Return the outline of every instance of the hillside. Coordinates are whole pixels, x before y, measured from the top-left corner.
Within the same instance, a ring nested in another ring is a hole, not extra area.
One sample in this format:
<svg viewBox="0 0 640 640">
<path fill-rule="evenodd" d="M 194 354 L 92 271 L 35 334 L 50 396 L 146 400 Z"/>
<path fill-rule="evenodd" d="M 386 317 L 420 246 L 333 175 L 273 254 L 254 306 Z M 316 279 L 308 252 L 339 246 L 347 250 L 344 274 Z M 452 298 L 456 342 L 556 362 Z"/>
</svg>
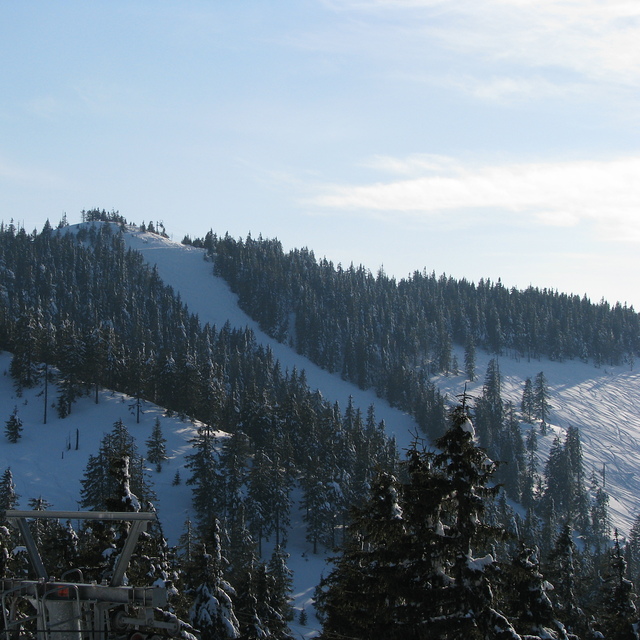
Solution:
<svg viewBox="0 0 640 640">
<path fill-rule="evenodd" d="M 502 356 L 499 361 L 503 382 L 503 396 L 518 406 L 521 400 L 524 381 L 542 370 L 547 377 L 552 395 L 550 423 L 559 431 L 573 425 L 579 428 L 584 449 L 588 478 L 592 469 L 600 470 L 606 464 L 607 489 L 611 497 L 610 507 L 614 522 L 625 533 L 640 510 L 640 425 L 640 372 L 625 366 L 597 366 L 579 361 L 556 362 L 547 359 L 517 360 Z M 212 275 L 212 265 L 202 259 L 205 251 L 151 235 L 134 232 L 126 236 L 130 247 L 140 251 L 149 264 L 156 264 L 163 281 L 176 289 L 191 311 L 197 313 L 201 321 L 222 324 L 228 319 L 237 327 L 251 326 L 260 342 L 269 345 L 285 366 L 305 368 L 310 386 L 320 388 L 325 396 L 344 402 L 351 394 L 362 409 L 375 400 L 377 415 L 384 418 L 391 433 L 396 436 L 400 449 L 405 448 L 416 426 L 409 416 L 390 407 L 370 391 L 366 392 L 319 368 L 284 345 L 266 336 L 252 320 L 237 307 L 236 298 L 223 280 Z M 479 351 L 477 358 L 478 380 L 469 384 L 463 376 L 434 376 L 440 389 L 452 398 L 463 392 L 465 386 L 471 395 L 479 393 L 490 355 Z M 553 436 L 549 435 L 541 441 L 540 458 L 544 460 Z M 458 347 L 457 358 L 462 362 L 462 351 Z"/>
<path fill-rule="evenodd" d="M 143 454 L 155 419 L 160 418 L 170 458 L 161 473 L 148 469 L 157 494 L 158 513 L 170 543 L 176 544 L 186 518 L 192 517 L 191 488 L 183 484 L 188 474 L 183 465 L 198 424 L 165 415 L 162 408 L 144 401 L 140 424 L 136 424 L 134 399 L 121 393 L 102 390 L 97 405 L 90 396 L 77 400 L 70 415 L 62 420 L 50 412 L 47 425 L 42 424 L 42 388 L 37 386 L 18 395 L 8 373 L 11 355 L 3 352 L 0 356 L 0 415 L 7 419 L 16 406 L 25 426 L 22 439 L 14 445 L 0 438 L 0 470 L 11 467 L 23 509 L 29 499 L 42 496 L 57 509 L 77 509 L 80 495 L 80 479 L 90 454 L 95 454 L 101 438 L 119 418 L 125 422 Z M 593 470 L 606 469 L 606 488 L 611 497 L 610 510 L 614 524 L 626 535 L 640 508 L 640 473 L 636 465 L 640 457 L 640 374 L 628 366 L 600 366 L 573 360 L 560 362 L 543 359 L 515 359 L 504 357 L 499 359 L 503 398 L 519 405 L 525 380 L 544 370 L 549 385 L 551 409 L 549 434 L 540 438 L 539 459 L 542 468 L 554 436 L 571 426 L 579 428 L 585 456 L 587 480 Z M 350 397 L 363 414 L 373 403 L 377 419 L 384 420 L 389 434 L 395 436 L 401 454 L 417 431 L 415 419 L 376 397 L 372 390 L 365 391 L 322 369 L 265 334 L 238 306 L 237 298 L 222 278 L 213 275 L 211 262 L 205 259 L 205 250 L 180 244 L 155 234 L 143 233 L 131 227 L 124 235 L 126 246 L 140 253 L 149 266 L 155 266 L 163 283 L 172 287 L 191 313 L 196 313 L 200 322 L 221 327 L 228 322 L 232 328 L 251 328 L 257 343 L 269 347 L 284 371 L 305 371 L 309 388 L 320 390 L 324 398 L 345 408 Z M 290 566 L 295 572 L 295 606 L 309 609 L 310 597 L 324 567 L 324 553 L 314 557 L 305 536 L 299 508 L 292 509 L 292 532 L 289 542 Z M 472 395 L 480 395 L 490 355 L 479 350 L 476 356 L 478 379 L 469 384 L 463 375 L 435 375 L 432 380 L 451 399 L 466 390 Z M 171 482 L 179 469 L 183 482 L 176 486 Z M 453 347 L 458 361 L 464 360 L 461 347 Z"/>
</svg>

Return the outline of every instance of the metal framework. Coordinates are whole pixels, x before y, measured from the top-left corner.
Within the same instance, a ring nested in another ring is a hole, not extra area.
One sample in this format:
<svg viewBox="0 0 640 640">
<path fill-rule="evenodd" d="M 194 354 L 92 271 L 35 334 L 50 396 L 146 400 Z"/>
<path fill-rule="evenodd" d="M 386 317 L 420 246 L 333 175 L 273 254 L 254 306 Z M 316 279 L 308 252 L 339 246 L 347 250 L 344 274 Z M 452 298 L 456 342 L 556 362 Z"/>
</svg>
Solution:
<svg viewBox="0 0 640 640">
<path fill-rule="evenodd" d="M 136 587 L 123 585 L 125 574 L 139 537 L 150 522 L 156 520 L 155 513 L 125 512 L 32 511 L 7 510 L 4 517 L 19 530 L 26 547 L 37 580 L 0 579 L 0 591 L 3 627 L 0 631 L 0 640 L 17 640 L 25 638 L 40 640 L 159 640 L 169 637 L 188 638 L 190 629 L 174 615 L 162 610 L 168 601 L 165 587 Z M 28 524 L 29 519 L 108 520 L 130 522 L 131 526 L 123 548 L 116 562 L 112 576 L 108 583 L 85 582 L 79 569 L 68 571 L 59 580 L 50 578 Z M 76 574 L 77 580 L 64 579 Z"/>
</svg>

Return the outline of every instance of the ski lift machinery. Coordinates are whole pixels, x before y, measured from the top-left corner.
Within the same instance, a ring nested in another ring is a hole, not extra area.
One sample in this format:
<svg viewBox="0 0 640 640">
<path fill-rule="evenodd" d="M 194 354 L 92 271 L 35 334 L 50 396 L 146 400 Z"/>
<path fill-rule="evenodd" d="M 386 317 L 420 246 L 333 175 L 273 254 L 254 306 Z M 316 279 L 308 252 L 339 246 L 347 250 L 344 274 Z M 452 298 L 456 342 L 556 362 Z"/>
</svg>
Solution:
<svg viewBox="0 0 640 640">
<path fill-rule="evenodd" d="M 195 640 L 192 629 L 172 614 L 161 609 L 167 604 L 167 589 L 161 586 L 137 587 L 124 584 L 125 574 L 140 534 L 145 530 L 148 523 L 156 519 L 156 513 L 146 512 L 27 511 L 7 510 L 4 517 L 18 529 L 24 542 L 36 579 L 0 578 L 1 605 L 4 625 L 0 633 L 1 640 L 16 640 L 24 638 L 39 640 L 160 640 L 168 638 L 181 638 L 185 640 Z M 59 579 L 49 576 L 28 524 L 29 519 L 94 520 L 131 522 L 129 532 L 110 579 L 101 583 L 85 582 L 80 568 L 67 571 Z M 27 616 L 19 607 L 25 601 L 29 603 Z"/>
</svg>

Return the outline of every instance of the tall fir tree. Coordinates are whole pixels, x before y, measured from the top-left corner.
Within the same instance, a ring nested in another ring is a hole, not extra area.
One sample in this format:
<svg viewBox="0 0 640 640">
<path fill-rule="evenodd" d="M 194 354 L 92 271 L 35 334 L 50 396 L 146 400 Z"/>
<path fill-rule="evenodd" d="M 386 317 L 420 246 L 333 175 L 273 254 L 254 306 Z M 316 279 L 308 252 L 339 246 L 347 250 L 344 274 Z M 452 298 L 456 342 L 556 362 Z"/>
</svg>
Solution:
<svg viewBox="0 0 640 640">
<path fill-rule="evenodd" d="M 18 415 L 18 410 L 15 406 L 13 411 L 5 423 L 5 435 L 8 441 L 9 442 L 14 444 L 18 442 L 22 436 L 23 424 L 22 420 Z"/>
<path fill-rule="evenodd" d="M 166 449 L 166 443 L 167 441 L 163 434 L 160 420 L 157 416 L 150 437 L 146 442 L 147 446 L 147 460 L 152 464 L 154 464 L 157 472 L 161 472 L 163 463 L 168 460 Z"/>
<path fill-rule="evenodd" d="M 197 552 L 196 562 L 197 574 L 191 578 L 195 585 L 193 603 L 190 610 L 190 621 L 194 628 L 198 630 L 202 640 L 232 640 L 240 637 L 239 624 L 234 611 L 233 598 L 235 594 L 234 590 L 224 577 L 224 566 L 225 560 L 222 554 L 220 539 L 220 527 L 218 521 L 214 519 L 209 529 L 206 541 L 201 542 Z"/>
</svg>

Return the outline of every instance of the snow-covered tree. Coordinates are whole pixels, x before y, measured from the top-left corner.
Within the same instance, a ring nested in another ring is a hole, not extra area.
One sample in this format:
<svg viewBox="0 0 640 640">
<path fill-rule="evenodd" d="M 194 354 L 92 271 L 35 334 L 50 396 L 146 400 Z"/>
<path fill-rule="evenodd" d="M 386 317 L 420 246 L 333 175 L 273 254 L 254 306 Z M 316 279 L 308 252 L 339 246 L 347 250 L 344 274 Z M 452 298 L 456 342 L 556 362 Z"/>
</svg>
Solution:
<svg viewBox="0 0 640 640">
<path fill-rule="evenodd" d="M 16 487 L 13 480 L 13 476 L 10 467 L 7 467 L 0 478 L 0 523 L 4 523 L 5 521 L 4 517 L 6 510 L 15 509 L 18 503 L 20 497 L 16 492 Z"/>
<path fill-rule="evenodd" d="M 167 441 L 163 434 L 160 419 L 156 417 L 151 435 L 146 442 L 147 446 L 147 459 L 150 463 L 155 465 L 157 473 L 161 471 L 163 463 L 167 461 L 168 457 L 166 451 L 166 443 Z"/>
<path fill-rule="evenodd" d="M 219 524 L 215 519 L 211 528 L 210 534 L 207 538 L 208 545 L 203 542 L 199 546 L 195 566 L 199 568 L 197 575 L 192 577 L 195 586 L 193 603 L 189 615 L 191 624 L 200 632 L 202 640 L 223 640 L 239 638 L 240 634 L 239 624 L 234 611 L 233 598 L 235 591 L 224 578 L 223 561 L 220 543 Z"/>
<path fill-rule="evenodd" d="M 18 415 L 17 407 L 15 407 L 5 424 L 5 435 L 8 441 L 14 444 L 18 442 L 22 436 L 23 425 L 22 421 Z"/>
<path fill-rule="evenodd" d="M 548 419 L 550 410 L 552 409 L 549 400 L 550 395 L 547 381 L 544 372 L 540 371 L 535 377 L 533 384 L 533 408 L 535 417 L 546 423 Z"/>
</svg>

